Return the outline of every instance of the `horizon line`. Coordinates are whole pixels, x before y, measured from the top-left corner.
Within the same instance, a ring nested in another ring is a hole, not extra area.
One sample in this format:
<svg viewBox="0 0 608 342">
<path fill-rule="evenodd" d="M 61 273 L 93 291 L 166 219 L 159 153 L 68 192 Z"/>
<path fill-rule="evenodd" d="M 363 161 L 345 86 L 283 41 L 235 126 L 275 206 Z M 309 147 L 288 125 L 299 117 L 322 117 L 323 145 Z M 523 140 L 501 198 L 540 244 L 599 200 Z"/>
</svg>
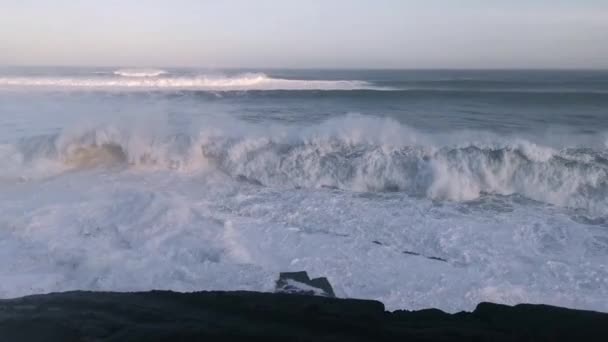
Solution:
<svg viewBox="0 0 608 342">
<path fill-rule="evenodd" d="M 326 66 L 312 67 L 256 66 L 195 66 L 145 65 L 141 66 L 127 65 L 73 65 L 31 64 L 16 65 L 6 64 L 0 64 L 0 68 L 107 68 L 158 69 L 191 69 L 224 70 L 292 70 L 296 71 L 300 70 L 305 71 L 321 70 L 350 71 L 608 71 L 608 67 L 509 67 L 386 67 L 364 66 L 342 67 L 330 67 Z"/>
</svg>

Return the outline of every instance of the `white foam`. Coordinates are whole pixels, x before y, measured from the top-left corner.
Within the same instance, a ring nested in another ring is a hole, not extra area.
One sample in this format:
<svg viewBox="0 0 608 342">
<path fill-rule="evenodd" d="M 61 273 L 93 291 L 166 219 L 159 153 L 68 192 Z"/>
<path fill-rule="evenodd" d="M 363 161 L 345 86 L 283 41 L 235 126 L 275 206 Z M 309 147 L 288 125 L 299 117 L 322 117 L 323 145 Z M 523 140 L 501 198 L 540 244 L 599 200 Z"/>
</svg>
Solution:
<svg viewBox="0 0 608 342">
<path fill-rule="evenodd" d="M 42 135 L 0 145 L 0 298 L 74 289 L 126 291 L 160 289 L 184 291 L 209 290 L 243 290 L 272 291 L 279 272 L 306 270 L 312 277 L 327 276 L 338 296 L 383 300 L 389 309 L 415 309 L 435 307 L 452 312 L 471 309 L 482 300 L 504 303 L 535 302 L 608 312 L 608 233 L 601 225 L 606 223 L 605 170 L 591 158 L 572 159 L 571 155 L 587 154 L 520 138 L 472 132 L 437 135 L 424 133 L 391 120 L 357 115 L 346 116 L 303 128 L 299 126 L 248 124 L 221 116 L 201 119 L 200 126 L 174 133 L 147 116 L 144 122 L 124 120 L 68 127 L 55 134 Z M 444 262 L 425 258 L 433 256 L 448 260 Z M 537 199 L 546 203 L 525 200 L 521 197 Z"/>
<path fill-rule="evenodd" d="M 307 189 L 272 189 L 240 182 L 218 173 L 192 175 L 167 171 L 145 172 L 130 170 L 119 172 L 87 170 L 35 183 L 6 184 L 0 194 L 0 259 L 0 299 L 36 293 L 79 289 L 126 291 L 160 289 L 184 291 L 209 290 L 244 290 L 271 291 L 280 271 L 307 270 L 312 277 L 327 276 L 339 297 L 371 298 L 383 301 L 389 309 L 415 309 L 435 307 L 451 312 L 473 309 L 478 302 L 486 300 L 510 304 L 522 302 L 543 303 L 585 309 L 608 311 L 608 269 L 603 261 L 608 255 L 608 236 L 606 231 L 575 222 L 567 215 L 551 207 L 504 202 L 506 207 L 495 210 L 455 203 L 442 203 L 396 195 L 362 196 L 357 193 Z M 449 260 L 444 262 L 406 254 L 402 251 L 411 251 L 427 256 L 436 256 Z"/>
<path fill-rule="evenodd" d="M 389 90 L 388 88 L 377 87 L 365 81 L 349 80 L 299 80 L 272 78 L 260 73 L 250 73 L 233 76 L 217 76 L 203 75 L 192 77 L 152 77 L 162 75 L 148 72 L 122 72 L 120 78 L 95 77 L 91 78 L 73 77 L 0 77 L 0 87 L 29 88 L 34 87 L 41 88 L 86 89 L 123 90 L 127 89 L 156 90 L 190 90 L 223 91 L 268 90 L 358 90 L 362 89 Z"/>
<path fill-rule="evenodd" d="M 129 168 L 191 172 L 212 170 L 279 189 L 299 187 L 314 188 L 329 187 L 358 192 L 374 192 L 397 191 L 438 200 L 467 201 L 478 199 L 486 194 L 517 195 L 558 206 L 583 209 L 595 216 L 608 212 L 608 198 L 604 195 L 608 184 L 608 166 L 593 160 L 598 152 L 574 151 L 544 146 L 519 138 L 502 137 L 493 144 L 471 142 L 454 144 L 445 138 L 422 133 L 391 120 L 353 115 L 335 119 L 305 129 L 280 125 L 254 126 L 227 119 L 204 124 L 197 133 L 176 135 L 119 125 L 105 125 L 79 130 L 66 130 L 60 135 L 24 142 L 19 146 L 4 146 L 5 153 L 12 166 L 0 172 L 6 178 L 18 179 L 40 173 L 30 171 L 47 169 L 49 175 L 77 169 L 122 165 Z M 475 136 L 468 132 L 463 137 Z M 61 167 L 47 167 L 54 164 Z"/>
<path fill-rule="evenodd" d="M 141 69 L 120 69 L 113 72 L 113 74 L 125 77 L 157 77 L 163 75 L 168 74 L 168 72 L 164 70 L 160 69 Z"/>
</svg>

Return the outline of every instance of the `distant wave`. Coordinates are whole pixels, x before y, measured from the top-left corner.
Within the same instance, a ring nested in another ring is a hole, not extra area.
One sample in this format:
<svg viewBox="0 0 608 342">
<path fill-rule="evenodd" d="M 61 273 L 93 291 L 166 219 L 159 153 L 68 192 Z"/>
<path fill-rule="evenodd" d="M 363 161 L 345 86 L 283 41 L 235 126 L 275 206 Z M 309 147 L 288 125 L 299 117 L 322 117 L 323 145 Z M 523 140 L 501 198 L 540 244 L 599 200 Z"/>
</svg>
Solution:
<svg viewBox="0 0 608 342">
<path fill-rule="evenodd" d="M 121 90 L 127 89 L 158 90 L 166 89 L 173 90 L 235 91 L 258 90 L 387 90 L 390 89 L 375 86 L 369 82 L 354 80 L 304 80 L 273 78 L 261 73 L 247 73 L 234 76 L 214 76 L 202 75 L 191 77 L 151 77 L 155 73 L 138 72 L 134 73 L 122 72 L 118 78 L 109 78 L 95 77 L 89 78 L 67 77 L 0 77 L 0 87 L 41 87 L 75 89 L 84 88 L 88 89 Z"/>
<path fill-rule="evenodd" d="M 168 74 L 168 72 L 164 70 L 158 69 L 120 69 L 113 72 L 114 76 L 115 75 L 126 77 L 156 77 L 162 75 Z"/>
<path fill-rule="evenodd" d="M 175 76 L 163 70 L 119 70 L 112 72 L 95 72 L 92 77 L 63 77 L 41 76 L 17 77 L 0 77 L 0 89 L 30 89 L 35 88 L 51 90 L 66 90 L 70 91 L 87 90 L 120 91 L 201 91 L 206 92 L 279 91 L 357 91 L 362 92 L 356 96 L 378 95 L 382 93 L 387 96 L 420 95 L 452 94 L 456 95 L 529 94 L 553 96 L 567 94 L 598 97 L 604 99 L 608 91 L 600 89 L 509 87 L 494 88 L 490 87 L 482 87 L 431 85 L 411 85 L 406 83 L 378 85 L 372 82 L 357 80 L 313 80 L 274 78 L 262 73 L 247 73 L 231 76 L 206 75 L 190 76 Z"/>
<path fill-rule="evenodd" d="M 573 148 L 558 149 L 515 138 L 503 139 L 496 137 L 493 142 L 462 141 L 456 144 L 439 143 L 435 137 L 429 136 L 390 120 L 358 116 L 349 116 L 304 129 L 249 127 L 241 130 L 235 123 L 208 126 L 195 136 L 181 135 L 162 137 L 144 137 L 129 130 L 109 126 L 73 133 L 31 138 L 14 145 L 0 146 L 0 158 L 12 161 L 13 176 L 26 175 L 35 168 L 47 172 L 54 166 L 57 171 L 115 166 L 170 170 L 215 170 L 230 175 L 236 180 L 246 180 L 250 183 L 273 187 L 330 188 L 361 192 L 400 192 L 439 200 L 462 201 L 474 200 L 485 194 L 516 195 L 551 204 L 588 210 L 592 213 L 608 213 L 608 153 L 605 149 Z M 2 170 L 0 178 L 6 178 L 6 170 Z M 465 137 L 476 136 L 469 133 Z"/>
</svg>

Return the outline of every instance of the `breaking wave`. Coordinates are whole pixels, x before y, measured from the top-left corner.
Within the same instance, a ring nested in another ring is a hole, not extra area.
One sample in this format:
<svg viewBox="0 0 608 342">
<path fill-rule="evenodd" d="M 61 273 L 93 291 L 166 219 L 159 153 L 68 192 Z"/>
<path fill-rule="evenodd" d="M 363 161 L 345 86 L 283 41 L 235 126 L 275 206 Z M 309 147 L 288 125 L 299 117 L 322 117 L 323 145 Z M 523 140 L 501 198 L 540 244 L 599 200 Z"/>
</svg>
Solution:
<svg viewBox="0 0 608 342">
<path fill-rule="evenodd" d="M 273 78 L 261 73 L 248 73 L 232 76 L 219 76 L 207 75 L 172 77 L 157 77 L 167 74 L 162 70 L 118 70 L 113 73 L 121 77 L 92 77 L 88 78 L 80 77 L 0 77 L 0 87 L 25 88 L 37 87 L 42 88 L 86 89 L 117 90 L 131 89 L 136 90 L 188 90 L 221 91 L 274 90 L 391 90 L 387 88 L 378 87 L 368 82 L 355 80 L 306 80 Z"/>
<path fill-rule="evenodd" d="M 409 195 L 426 197 L 437 200 L 464 201 L 474 200 L 487 194 L 516 195 L 555 205 L 587 210 L 598 215 L 608 211 L 608 150 L 581 147 L 563 148 L 544 146 L 523 139 L 494 137 L 493 141 L 441 142 L 436 137 L 418 132 L 391 120 L 356 116 L 348 116 L 304 129 L 285 127 L 247 127 L 242 129 L 226 123 L 201 129 L 197 135 L 144 136 L 127 129 L 105 126 L 79 132 L 29 138 L 16 144 L 0 146 L 0 158 L 6 160 L 3 165 L 12 165 L 12 177 L 36 177 L 34 170 L 62 172 L 89 168 L 112 167 L 190 171 L 206 170 L 224 173 L 239 181 L 245 180 L 256 185 L 284 188 L 328 188 L 362 192 L 403 192 Z M 9 168 L 0 172 L 0 178 L 8 178 Z"/>
<path fill-rule="evenodd" d="M 115 75 L 126 77 L 157 77 L 163 75 L 168 74 L 168 72 L 164 70 L 158 69 L 120 69 L 113 72 L 114 76 Z"/>
</svg>

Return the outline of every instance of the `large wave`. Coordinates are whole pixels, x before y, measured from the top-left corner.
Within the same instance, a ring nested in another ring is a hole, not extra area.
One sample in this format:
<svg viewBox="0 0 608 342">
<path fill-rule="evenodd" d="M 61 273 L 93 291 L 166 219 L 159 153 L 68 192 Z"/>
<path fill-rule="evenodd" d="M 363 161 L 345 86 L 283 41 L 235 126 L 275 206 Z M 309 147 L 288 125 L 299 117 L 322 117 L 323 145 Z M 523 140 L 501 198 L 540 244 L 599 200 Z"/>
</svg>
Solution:
<svg viewBox="0 0 608 342">
<path fill-rule="evenodd" d="M 164 77 L 165 73 L 161 70 L 119 70 L 114 73 L 121 77 L 0 77 L 0 87 L 23 88 L 37 87 L 42 88 L 86 89 L 119 90 L 129 89 L 152 90 L 190 90 L 223 91 L 270 90 L 385 90 L 388 88 L 377 87 L 368 82 L 355 80 L 308 80 L 273 78 L 261 73 L 246 73 L 233 76 L 204 75 L 192 76 L 182 76 Z"/>
<path fill-rule="evenodd" d="M 202 128 L 198 134 L 186 135 L 151 136 L 129 129 L 106 126 L 55 135 L 28 138 L 17 143 L 0 146 L 0 158 L 4 160 L 0 178 L 15 178 L 42 177 L 49 174 L 88 168 L 113 167 L 191 171 L 210 170 L 226 174 L 236 179 L 264 186 L 286 188 L 329 188 L 363 192 L 400 192 L 439 200 L 462 201 L 474 200 L 486 194 L 517 195 L 555 205 L 584 209 L 596 214 L 608 212 L 608 150 L 581 147 L 559 148 L 545 146 L 523 139 L 487 135 L 477 141 L 443 141 L 429 134 L 424 134 L 391 120 L 357 116 L 348 116 L 304 129 L 283 126 L 269 127 L 243 127 L 227 122 Z"/>
</svg>

